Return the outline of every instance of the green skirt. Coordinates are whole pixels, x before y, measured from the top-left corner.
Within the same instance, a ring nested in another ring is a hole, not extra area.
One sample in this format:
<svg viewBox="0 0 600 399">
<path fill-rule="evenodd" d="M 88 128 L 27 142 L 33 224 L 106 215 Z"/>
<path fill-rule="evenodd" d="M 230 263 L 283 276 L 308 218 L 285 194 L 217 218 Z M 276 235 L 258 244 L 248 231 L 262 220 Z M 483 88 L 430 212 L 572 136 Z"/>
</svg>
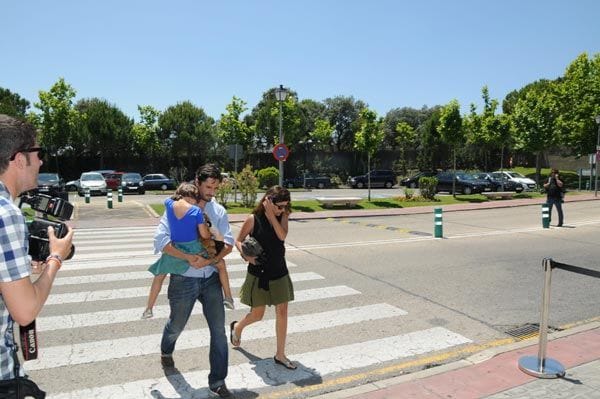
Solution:
<svg viewBox="0 0 600 399">
<path fill-rule="evenodd" d="M 245 280 L 239 292 L 240 302 L 251 307 L 277 305 L 283 303 L 289 302 L 294 300 L 294 291 L 292 282 L 290 278 L 289 274 L 276 280 L 269 281 L 269 291 L 265 290 L 258 287 L 258 277 L 254 276 L 247 272 Z"/>
<path fill-rule="evenodd" d="M 170 255 L 162 253 L 161 257 L 149 267 L 148 271 L 155 275 L 164 274 L 184 274 L 190 266 L 188 262 L 182 259 L 174 257 Z M 188 254 L 199 254 L 203 256 L 206 251 L 198 240 L 188 242 L 172 243 L 176 248 Z"/>
</svg>

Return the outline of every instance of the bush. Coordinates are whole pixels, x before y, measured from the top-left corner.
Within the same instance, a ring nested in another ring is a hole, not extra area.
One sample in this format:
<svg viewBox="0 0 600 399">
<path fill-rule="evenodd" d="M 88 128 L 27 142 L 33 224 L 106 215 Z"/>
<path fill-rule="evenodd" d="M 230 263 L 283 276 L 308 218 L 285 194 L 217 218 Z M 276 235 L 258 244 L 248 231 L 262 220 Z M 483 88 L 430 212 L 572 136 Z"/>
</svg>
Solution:
<svg viewBox="0 0 600 399">
<path fill-rule="evenodd" d="M 418 180 L 421 196 L 422 197 L 429 200 L 434 200 L 435 198 L 436 187 L 438 183 L 438 179 L 435 177 L 422 177 Z"/>
<path fill-rule="evenodd" d="M 224 178 L 217 188 L 216 195 L 218 202 L 226 208 L 227 201 L 229 197 L 233 192 L 233 181 L 227 178 Z"/>
<path fill-rule="evenodd" d="M 241 197 L 242 205 L 245 207 L 254 208 L 257 198 L 257 192 L 259 185 L 258 180 L 253 171 L 251 165 L 246 165 L 246 167 L 236 175 L 237 182 Z"/>
<path fill-rule="evenodd" d="M 270 187 L 278 184 L 279 176 L 279 172 L 277 168 L 273 167 L 266 167 L 268 168 L 261 169 L 257 171 L 257 175 L 258 179 L 259 187 Z"/>
<path fill-rule="evenodd" d="M 405 198 L 408 200 L 412 199 L 414 196 L 414 190 L 409 188 L 407 188 L 404 190 Z"/>
</svg>

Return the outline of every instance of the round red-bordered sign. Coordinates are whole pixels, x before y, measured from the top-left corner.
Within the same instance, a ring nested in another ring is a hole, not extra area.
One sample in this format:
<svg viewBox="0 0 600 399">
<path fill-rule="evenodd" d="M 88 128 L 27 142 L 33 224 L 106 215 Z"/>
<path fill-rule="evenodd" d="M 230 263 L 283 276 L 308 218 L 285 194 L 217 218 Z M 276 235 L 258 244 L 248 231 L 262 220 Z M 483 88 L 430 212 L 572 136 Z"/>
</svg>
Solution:
<svg viewBox="0 0 600 399">
<path fill-rule="evenodd" d="M 286 161 L 289 155 L 289 150 L 288 148 L 285 144 L 281 143 L 276 145 L 273 149 L 272 153 L 275 159 L 279 161 Z"/>
</svg>

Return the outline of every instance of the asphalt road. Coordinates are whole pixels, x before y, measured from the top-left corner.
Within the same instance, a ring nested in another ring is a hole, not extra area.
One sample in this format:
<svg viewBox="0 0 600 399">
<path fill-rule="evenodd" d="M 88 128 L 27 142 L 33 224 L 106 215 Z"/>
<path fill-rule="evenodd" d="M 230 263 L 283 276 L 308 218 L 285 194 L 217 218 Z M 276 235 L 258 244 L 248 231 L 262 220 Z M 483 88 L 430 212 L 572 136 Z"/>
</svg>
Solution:
<svg viewBox="0 0 600 399">
<path fill-rule="evenodd" d="M 230 350 L 229 386 L 242 398 L 266 397 L 279 398 L 304 397 L 398 374 L 465 355 L 460 350 L 473 345 L 492 345 L 508 338 L 507 330 L 539 321 L 544 257 L 600 271 L 600 208 L 595 200 L 565 205 L 565 228 L 541 229 L 540 205 L 461 212 L 444 213 L 444 239 L 434 239 L 432 214 L 291 221 L 287 241 L 287 259 L 298 296 L 289 308 L 290 323 L 287 344 L 287 355 L 298 362 L 301 370 L 291 373 L 271 365 L 275 346 L 272 308 L 267 311 L 264 323 L 250 327 L 244 332 L 242 349 Z M 151 261 L 151 227 L 78 230 L 76 238 L 77 256 L 63 267 L 48 303 L 39 319 L 41 359 L 29 367 L 32 378 L 56 397 L 105 397 L 192 398 L 207 397 L 205 371 L 208 367 L 205 324 L 200 313 L 193 316 L 187 328 L 190 336 L 180 342 L 174 356 L 179 374 L 165 377 L 158 363 L 158 343 L 168 310 L 164 287 L 155 319 L 139 320 L 152 277 L 145 270 Z M 558 329 L 599 316 L 600 289 L 595 278 L 557 270 L 553 275 L 550 325 Z M 227 260 L 235 296 L 245 268 L 235 254 Z M 240 309 L 226 313 L 227 322 L 240 318 L 248 310 Z M 240 224 L 232 224 L 235 236 Z"/>
</svg>

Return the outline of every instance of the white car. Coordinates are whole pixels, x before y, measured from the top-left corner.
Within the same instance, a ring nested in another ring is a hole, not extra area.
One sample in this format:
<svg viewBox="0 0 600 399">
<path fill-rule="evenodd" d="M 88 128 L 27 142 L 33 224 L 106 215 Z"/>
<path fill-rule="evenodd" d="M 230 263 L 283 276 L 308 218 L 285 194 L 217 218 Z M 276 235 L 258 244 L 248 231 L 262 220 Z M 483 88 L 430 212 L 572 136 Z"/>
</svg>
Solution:
<svg viewBox="0 0 600 399">
<path fill-rule="evenodd" d="M 107 193 L 107 185 L 105 180 L 101 173 L 95 172 L 86 172 L 81 174 L 79 181 L 79 185 L 78 192 L 79 196 L 84 196 L 86 191 L 88 189 L 92 196 L 95 192 L 101 195 Z"/>
<path fill-rule="evenodd" d="M 537 186 L 536 182 L 532 179 L 528 178 L 517 172 L 511 171 L 497 171 L 492 173 L 493 177 L 498 179 L 503 176 L 509 180 L 517 183 L 522 186 L 524 191 L 529 191 L 536 190 Z"/>
</svg>

